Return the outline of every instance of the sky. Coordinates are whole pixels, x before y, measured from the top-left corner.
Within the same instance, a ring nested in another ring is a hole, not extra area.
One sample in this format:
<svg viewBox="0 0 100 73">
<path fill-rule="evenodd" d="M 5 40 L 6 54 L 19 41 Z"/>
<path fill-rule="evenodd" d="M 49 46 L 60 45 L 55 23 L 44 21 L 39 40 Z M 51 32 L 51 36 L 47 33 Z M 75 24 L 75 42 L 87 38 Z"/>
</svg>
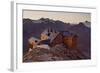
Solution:
<svg viewBox="0 0 100 73">
<path fill-rule="evenodd" d="M 49 18 L 54 20 L 58 20 L 62 21 L 66 23 L 77 23 L 87 21 L 91 21 L 91 14 L 90 13 L 86 13 L 72 12 L 61 12 L 47 11 L 41 11 L 27 10 L 23 10 L 23 18 L 27 18 L 35 20 L 42 18 Z"/>
</svg>

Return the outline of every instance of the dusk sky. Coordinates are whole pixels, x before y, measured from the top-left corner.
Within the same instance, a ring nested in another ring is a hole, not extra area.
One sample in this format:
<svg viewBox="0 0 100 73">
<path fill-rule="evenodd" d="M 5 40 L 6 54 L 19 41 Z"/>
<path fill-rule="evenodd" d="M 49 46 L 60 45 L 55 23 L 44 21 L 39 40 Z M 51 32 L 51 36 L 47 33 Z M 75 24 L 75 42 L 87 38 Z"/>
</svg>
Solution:
<svg viewBox="0 0 100 73">
<path fill-rule="evenodd" d="M 23 18 L 27 18 L 35 20 L 42 18 L 49 18 L 54 20 L 58 20 L 68 23 L 77 23 L 87 21 L 91 21 L 91 14 L 90 13 L 86 13 L 72 12 L 59 12 L 45 11 L 36 11 L 28 10 L 24 10 L 23 13 Z"/>
</svg>

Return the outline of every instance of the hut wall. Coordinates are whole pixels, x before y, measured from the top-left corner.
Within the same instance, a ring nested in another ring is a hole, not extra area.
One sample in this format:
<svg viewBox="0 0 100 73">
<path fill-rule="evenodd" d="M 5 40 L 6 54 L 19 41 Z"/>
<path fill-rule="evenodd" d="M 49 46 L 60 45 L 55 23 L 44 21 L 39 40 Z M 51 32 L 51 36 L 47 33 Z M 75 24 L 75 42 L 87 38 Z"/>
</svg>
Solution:
<svg viewBox="0 0 100 73">
<path fill-rule="evenodd" d="M 67 48 L 72 48 L 70 49 L 77 48 L 77 38 L 75 37 L 65 37 L 64 36 L 63 41 Z"/>
<path fill-rule="evenodd" d="M 73 37 L 72 42 L 73 40 L 72 44 L 72 48 L 77 48 L 78 42 L 77 41 L 77 37 Z"/>
<path fill-rule="evenodd" d="M 63 40 L 64 43 L 67 48 L 72 48 L 72 37 L 64 37 Z"/>
</svg>

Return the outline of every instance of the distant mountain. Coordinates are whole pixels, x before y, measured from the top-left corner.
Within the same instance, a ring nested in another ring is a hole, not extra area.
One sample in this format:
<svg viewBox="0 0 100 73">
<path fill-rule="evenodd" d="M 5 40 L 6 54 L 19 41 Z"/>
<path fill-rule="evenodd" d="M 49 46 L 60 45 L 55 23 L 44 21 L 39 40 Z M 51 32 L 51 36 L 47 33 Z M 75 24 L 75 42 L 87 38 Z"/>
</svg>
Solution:
<svg viewBox="0 0 100 73">
<path fill-rule="evenodd" d="M 84 51 L 86 54 L 87 52 L 89 57 L 90 53 L 90 50 L 91 46 L 90 48 L 91 44 L 90 46 L 91 40 L 91 35 L 90 37 L 91 33 L 91 30 L 90 25 L 92 24 L 88 24 L 88 26 L 83 22 L 81 22 L 78 24 L 73 25 L 69 23 L 65 23 L 59 20 L 54 20 L 47 18 L 41 18 L 37 20 L 25 19 L 23 19 L 23 51 L 27 51 L 28 49 L 28 41 L 29 37 L 32 37 L 33 36 L 37 38 L 40 38 L 40 35 L 45 29 L 50 28 L 54 29 L 58 31 L 66 31 L 67 30 L 74 33 L 78 35 L 79 39 L 78 44 L 79 42 L 79 46 L 78 47 Z"/>
</svg>

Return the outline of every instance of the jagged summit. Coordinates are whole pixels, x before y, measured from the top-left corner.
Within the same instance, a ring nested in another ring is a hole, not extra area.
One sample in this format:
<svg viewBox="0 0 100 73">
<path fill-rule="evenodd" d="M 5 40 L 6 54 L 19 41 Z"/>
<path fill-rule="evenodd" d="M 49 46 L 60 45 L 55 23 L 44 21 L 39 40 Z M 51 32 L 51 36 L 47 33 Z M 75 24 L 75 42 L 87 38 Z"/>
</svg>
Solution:
<svg viewBox="0 0 100 73">
<path fill-rule="evenodd" d="M 34 23 L 38 23 L 36 24 L 41 23 L 47 24 L 46 23 L 59 24 L 66 24 L 70 26 L 73 25 L 79 25 L 77 24 L 72 24 L 68 22 L 69 23 L 62 22 L 64 21 L 49 19 L 51 18 L 40 18 L 36 20 L 31 19 L 27 18 L 24 18 L 23 21 L 24 23 L 28 23 L 26 22 L 31 23 L 31 22 Z M 80 27 L 81 26 L 85 26 L 90 28 L 91 26 L 91 22 L 87 21 L 83 22 L 79 22 Z"/>
</svg>

